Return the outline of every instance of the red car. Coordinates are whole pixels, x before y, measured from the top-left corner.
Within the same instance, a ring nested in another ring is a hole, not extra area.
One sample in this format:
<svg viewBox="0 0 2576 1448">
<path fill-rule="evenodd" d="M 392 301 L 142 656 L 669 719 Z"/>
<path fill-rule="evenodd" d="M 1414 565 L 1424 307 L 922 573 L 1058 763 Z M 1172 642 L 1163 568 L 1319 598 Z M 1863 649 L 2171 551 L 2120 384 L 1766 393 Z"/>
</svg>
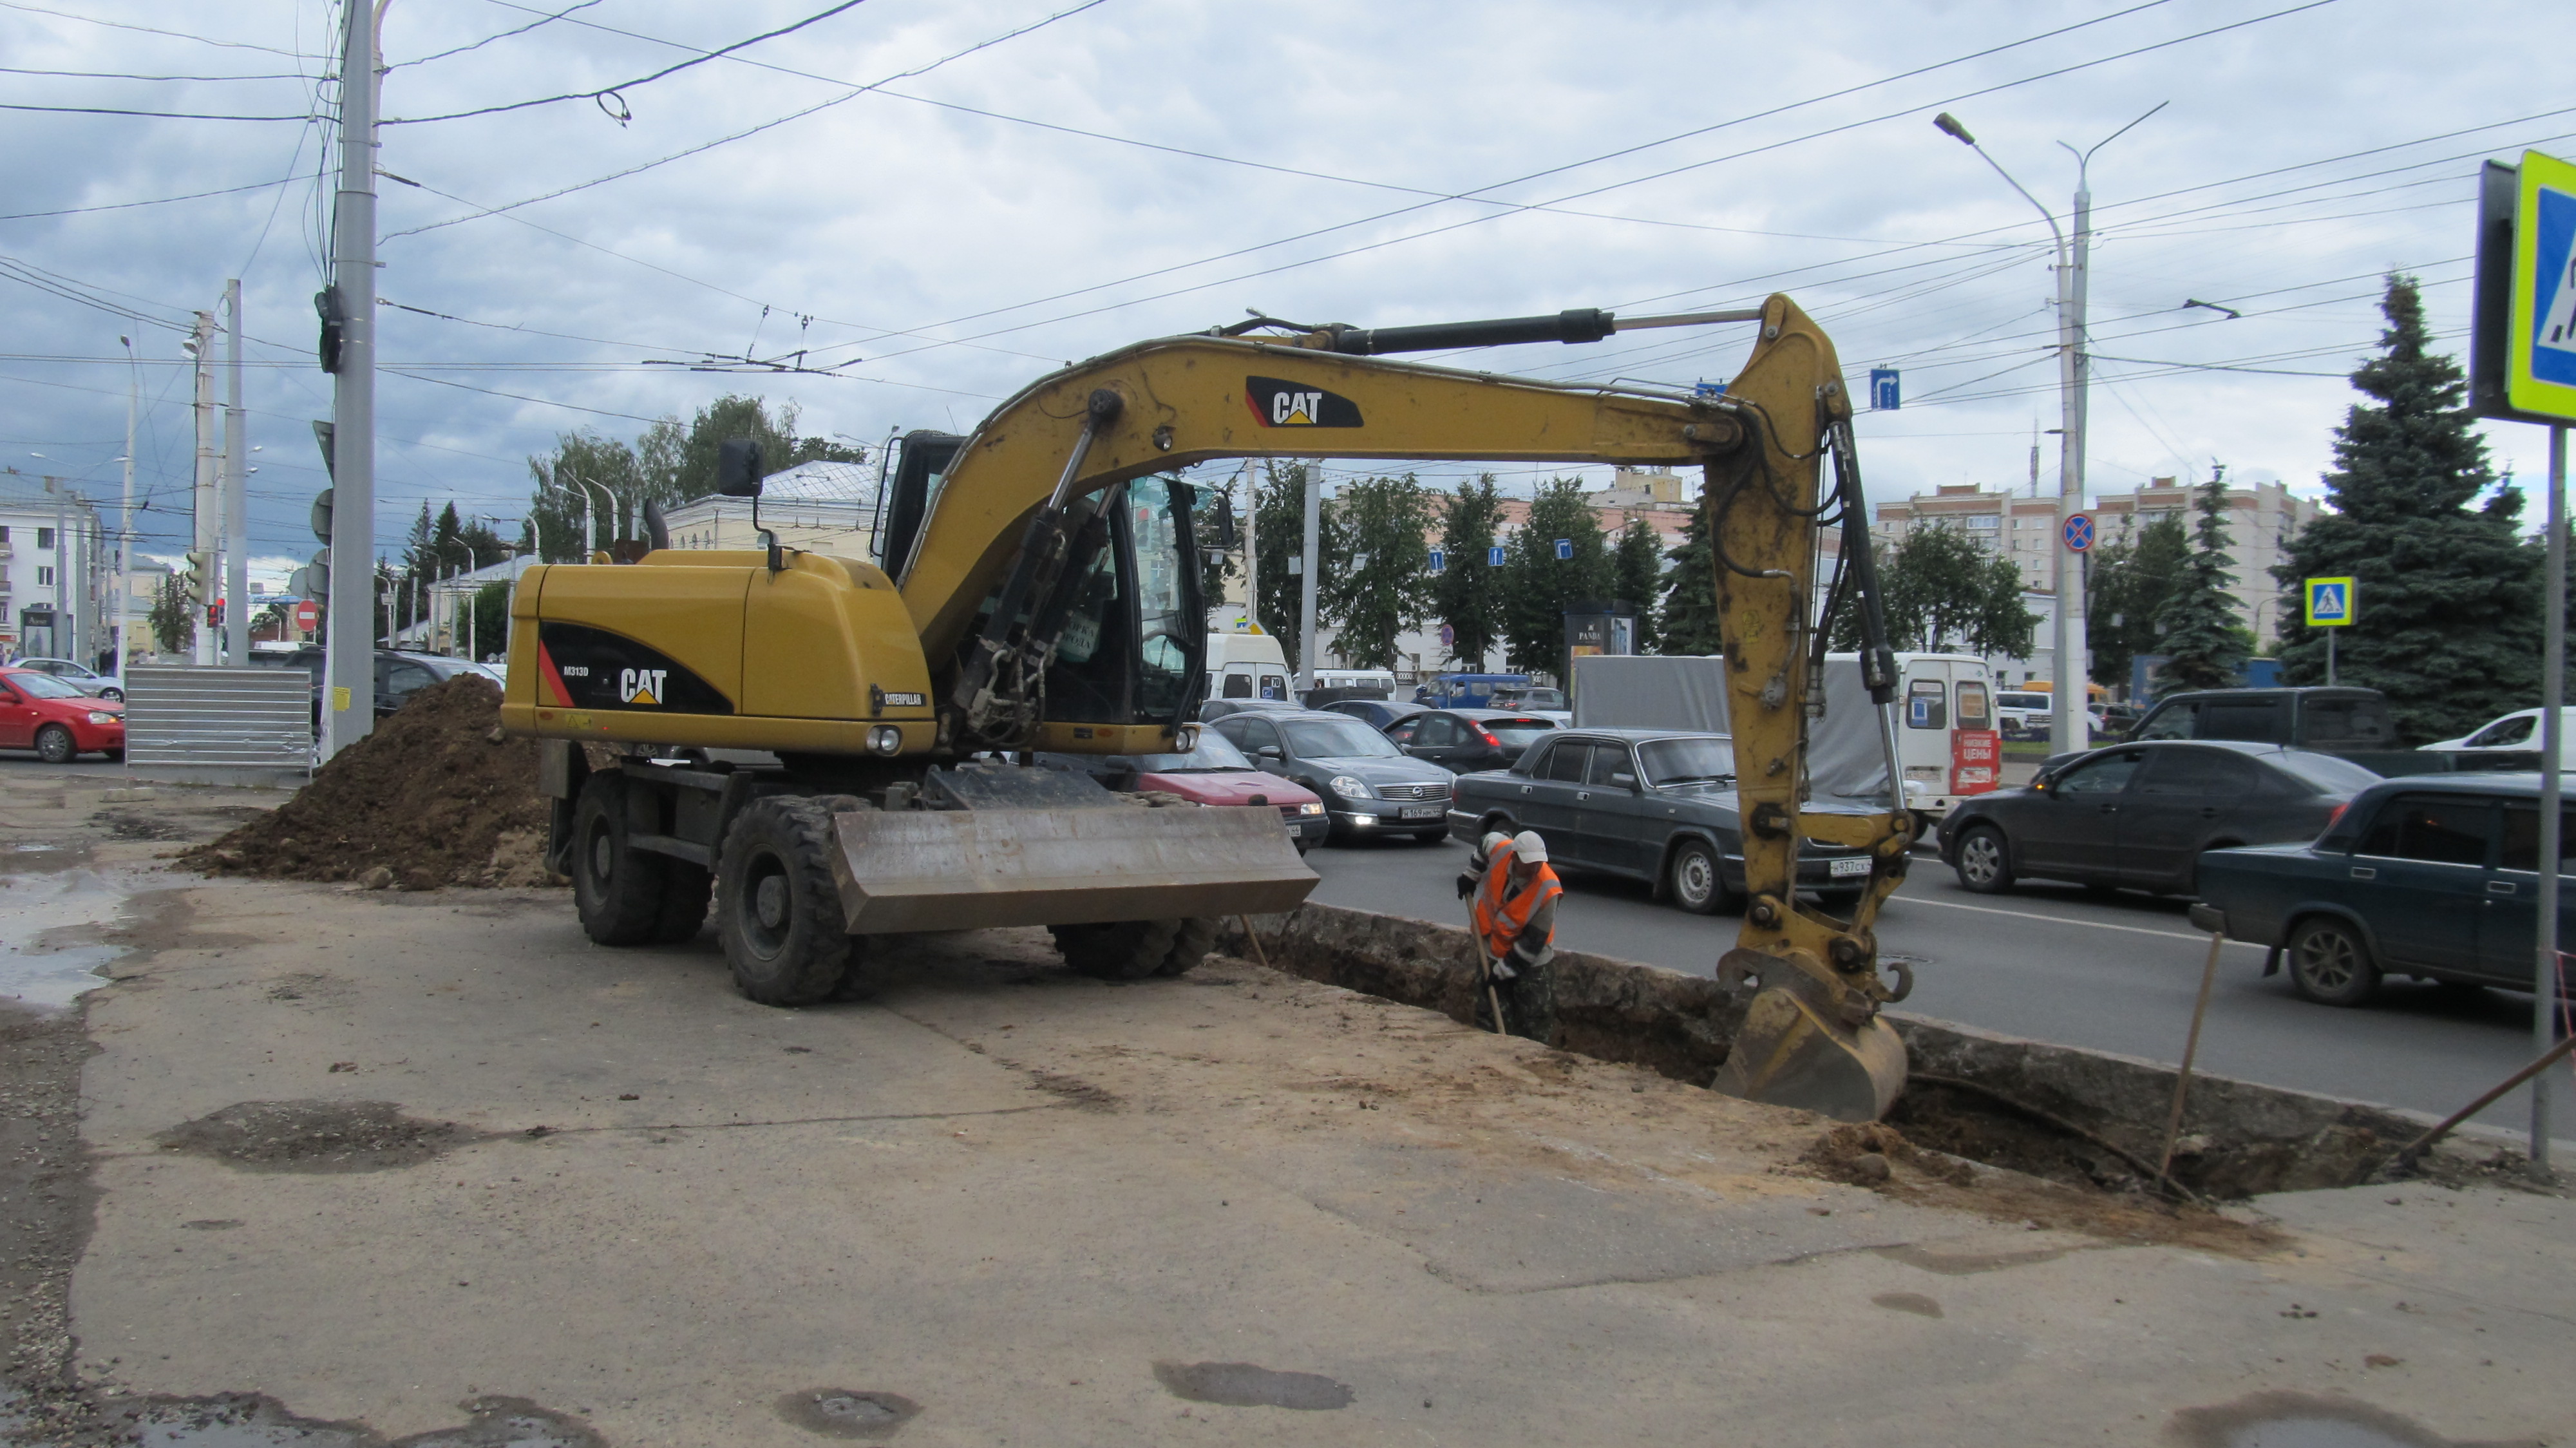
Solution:
<svg viewBox="0 0 2576 1448">
<path fill-rule="evenodd" d="M 1276 808 L 1291 840 L 1301 854 L 1326 838 L 1331 823 L 1324 803 L 1316 794 L 1292 781 L 1261 771 L 1226 738 L 1211 729 L 1200 729 L 1197 748 L 1191 753 L 1091 756 L 1052 753 L 1039 756 L 1042 765 L 1090 773 L 1110 788 L 1128 791 L 1163 791 L 1205 806 Z"/>
<path fill-rule="evenodd" d="M 101 753 L 111 760 L 122 760 L 125 752 L 125 728 L 122 704 L 91 697 L 50 674 L 31 669 L 0 667 L 0 749 L 34 749 L 46 763 L 63 764 L 83 753 Z"/>
</svg>

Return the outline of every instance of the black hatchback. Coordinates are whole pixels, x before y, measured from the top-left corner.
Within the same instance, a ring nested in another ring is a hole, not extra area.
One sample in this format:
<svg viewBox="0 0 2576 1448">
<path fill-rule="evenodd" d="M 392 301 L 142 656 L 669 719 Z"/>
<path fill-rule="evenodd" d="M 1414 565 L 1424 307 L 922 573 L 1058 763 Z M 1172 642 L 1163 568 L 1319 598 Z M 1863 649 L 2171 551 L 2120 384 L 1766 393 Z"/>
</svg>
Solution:
<svg viewBox="0 0 2576 1448">
<path fill-rule="evenodd" d="M 1418 712 L 1384 726 L 1384 732 L 1408 755 L 1436 763 L 1454 773 L 1511 768 L 1528 748 L 1555 732 L 1556 724 L 1545 717 L 1501 709 L 1449 709 Z"/>
<path fill-rule="evenodd" d="M 2329 755 L 2268 744 L 2211 740 L 2114 745 L 2076 758 L 2023 788 L 1977 796 L 1958 805 L 1942 820 L 1939 831 L 1942 858 L 1954 868 L 1964 889 L 1997 894 L 2021 879 L 2045 878 L 2101 888 L 2134 888 L 2173 894 L 2195 893 L 2200 854 L 2211 849 L 2313 840 L 2354 795 L 2380 781 L 2369 769 Z"/>
</svg>

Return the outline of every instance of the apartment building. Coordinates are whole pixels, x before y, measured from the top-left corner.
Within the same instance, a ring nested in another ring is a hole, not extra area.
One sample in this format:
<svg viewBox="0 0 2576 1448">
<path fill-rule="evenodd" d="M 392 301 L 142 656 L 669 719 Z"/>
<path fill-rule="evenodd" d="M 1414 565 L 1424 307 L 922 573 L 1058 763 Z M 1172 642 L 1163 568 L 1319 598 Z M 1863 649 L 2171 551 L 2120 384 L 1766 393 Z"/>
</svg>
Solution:
<svg viewBox="0 0 2576 1448">
<path fill-rule="evenodd" d="M 80 646 L 96 651 L 90 626 L 101 602 L 99 572 L 112 564 L 112 545 L 105 545 L 99 517 L 88 503 L 69 491 L 53 492 L 56 483 L 12 476 L 0 490 L 0 651 L 65 656 Z"/>
</svg>

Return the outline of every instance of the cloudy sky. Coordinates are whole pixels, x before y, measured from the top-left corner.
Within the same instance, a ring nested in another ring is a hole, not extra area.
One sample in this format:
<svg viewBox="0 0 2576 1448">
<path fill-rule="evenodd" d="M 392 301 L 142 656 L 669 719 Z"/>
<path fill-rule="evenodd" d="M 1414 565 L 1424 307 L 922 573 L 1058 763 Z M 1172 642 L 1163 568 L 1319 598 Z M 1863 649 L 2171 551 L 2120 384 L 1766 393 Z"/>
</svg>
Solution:
<svg viewBox="0 0 2576 1448">
<path fill-rule="evenodd" d="M 1605 306 L 1632 313 L 1737 306 L 1785 290 L 1826 324 L 1848 368 L 1901 367 L 1905 407 L 1862 419 L 1863 464 L 1879 499 L 1953 482 L 2024 486 L 2032 427 L 2056 426 L 2049 230 L 2033 207 L 1930 119 L 1946 108 L 2063 221 L 2082 148 L 2163 107 L 2094 156 L 2092 487 L 2101 492 L 2210 468 L 2314 490 L 2388 269 L 2420 275 L 2438 331 L 2465 346 L 2473 181 L 2482 158 L 2576 149 L 2563 0 L 2117 0 L 1919 3 L 1430 3 L 1426 0 L 871 0 L 655 81 L 639 78 L 835 8 L 830 0 L 387 0 L 383 139 L 380 292 L 382 312 L 378 540 L 390 546 L 423 501 L 516 520 L 530 488 L 526 459 L 577 428 L 623 437 L 733 389 L 799 405 L 806 431 L 872 441 L 899 427 L 966 428 L 1027 379 L 1127 341 L 1264 313 L 1375 326 Z M 244 282 L 255 554 L 307 553 L 306 502 L 324 482 L 308 421 L 330 415 L 309 300 L 324 278 L 338 6 L 323 0 L 0 0 L 0 319 L 0 453 L 24 478 L 55 474 L 113 505 L 129 380 L 140 378 L 143 548 L 184 549 L 191 441 L 184 332 L 233 276 Z M 1552 378 L 1684 383 L 1729 375 L 1750 339 L 1719 328 L 1484 354 L 1496 367 Z M 690 371 L 656 362 L 791 355 L 830 375 Z M 2492 427 L 2497 456 L 2531 473 L 2545 453 L 2537 429 Z"/>
</svg>

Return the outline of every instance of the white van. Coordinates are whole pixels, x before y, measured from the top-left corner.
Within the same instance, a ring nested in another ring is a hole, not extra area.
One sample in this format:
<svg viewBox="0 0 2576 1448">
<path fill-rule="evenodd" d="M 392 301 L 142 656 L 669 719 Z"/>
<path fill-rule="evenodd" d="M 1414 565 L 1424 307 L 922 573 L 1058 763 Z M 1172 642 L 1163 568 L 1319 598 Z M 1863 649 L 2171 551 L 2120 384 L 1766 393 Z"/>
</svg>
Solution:
<svg viewBox="0 0 2576 1448">
<path fill-rule="evenodd" d="M 1899 652 L 1896 656 L 1900 677 L 1898 732 L 1900 762 L 1909 783 L 1930 785 L 1934 797 L 1915 803 L 1924 813 L 1937 819 L 1963 798 L 1999 788 L 2000 742 L 1991 671 L 1982 657 L 1960 654 Z M 1833 654 L 1827 658 L 1857 661 L 1857 655 Z"/>
<path fill-rule="evenodd" d="M 1206 699 L 1292 699 L 1291 682 L 1284 652 L 1276 638 L 1264 634 L 1244 633 L 1213 633 L 1208 636 L 1204 664 L 1207 674 Z"/>
</svg>

